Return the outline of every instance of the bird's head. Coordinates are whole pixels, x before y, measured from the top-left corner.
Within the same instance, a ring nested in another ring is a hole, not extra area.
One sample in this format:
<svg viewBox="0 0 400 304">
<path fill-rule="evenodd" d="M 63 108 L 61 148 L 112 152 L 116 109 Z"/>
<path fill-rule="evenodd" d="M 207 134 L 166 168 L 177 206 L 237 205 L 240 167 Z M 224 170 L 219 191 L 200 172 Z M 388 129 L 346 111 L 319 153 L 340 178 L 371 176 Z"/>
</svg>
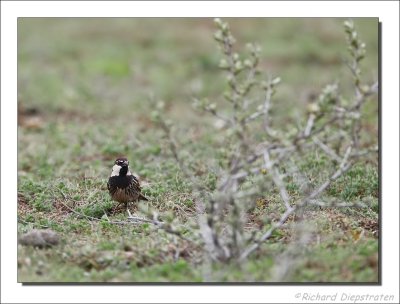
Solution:
<svg viewBox="0 0 400 304">
<path fill-rule="evenodd" d="M 112 170 L 111 176 L 122 176 L 131 175 L 131 174 L 128 168 L 129 164 L 129 161 L 124 157 L 120 157 L 115 160 Z"/>
<path fill-rule="evenodd" d="M 119 158 L 117 158 L 115 162 L 115 165 L 122 167 L 127 167 L 129 164 L 129 160 L 128 162 L 127 158 L 123 157 Z"/>
</svg>

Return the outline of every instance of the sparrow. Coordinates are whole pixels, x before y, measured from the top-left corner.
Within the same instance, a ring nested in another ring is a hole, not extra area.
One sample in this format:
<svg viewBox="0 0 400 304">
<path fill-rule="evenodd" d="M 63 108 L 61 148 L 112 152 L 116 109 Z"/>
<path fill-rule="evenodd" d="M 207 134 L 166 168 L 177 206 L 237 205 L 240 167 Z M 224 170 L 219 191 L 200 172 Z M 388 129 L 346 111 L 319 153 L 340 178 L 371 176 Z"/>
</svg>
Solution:
<svg viewBox="0 0 400 304">
<path fill-rule="evenodd" d="M 141 193 L 141 189 L 139 181 L 137 177 L 130 172 L 129 167 L 129 161 L 124 157 L 120 157 L 122 158 L 117 158 L 112 169 L 111 175 L 109 178 L 107 185 L 111 198 L 119 203 L 124 203 L 129 212 L 128 203 L 137 201 L 142 200 L 148 201 L 148 199 Z"/>
</svg>

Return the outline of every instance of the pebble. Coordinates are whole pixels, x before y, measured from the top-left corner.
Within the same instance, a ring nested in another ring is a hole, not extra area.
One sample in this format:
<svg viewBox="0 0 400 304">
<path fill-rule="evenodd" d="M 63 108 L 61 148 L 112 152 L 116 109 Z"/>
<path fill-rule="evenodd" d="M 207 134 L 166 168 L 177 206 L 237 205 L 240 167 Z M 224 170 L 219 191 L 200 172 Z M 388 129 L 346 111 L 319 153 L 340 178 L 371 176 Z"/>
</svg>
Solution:
<svg viewBox="0 0 400 304">
<path fill-rule="evenodd" d="M 19 237 L 19 242 L 21 245 L 28 246 L 38 247 L 40 248 L 51 247 L 58 244 L 60 239 L 57 233 L 49 229 L 34 229 L 24 234 Z"/>
</svg>

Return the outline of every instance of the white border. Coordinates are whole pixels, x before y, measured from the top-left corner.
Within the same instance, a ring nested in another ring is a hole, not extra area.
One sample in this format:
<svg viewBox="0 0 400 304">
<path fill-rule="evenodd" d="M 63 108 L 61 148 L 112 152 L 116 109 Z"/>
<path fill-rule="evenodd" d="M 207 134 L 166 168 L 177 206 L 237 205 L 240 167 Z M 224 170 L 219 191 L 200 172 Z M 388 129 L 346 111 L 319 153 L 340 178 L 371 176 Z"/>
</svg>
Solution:
<svg viewBox="0 0 400 304">
<path fill-rule="evenodd" d="M 14 303 L 49 303 L 66 302 L 75 303 L 94 302 L 98 303 L 159 302 L 169 303 L 196 302 L 269 302 L 280 303 L 297 301 L 294 295 L 299 292 L 335 293 L 336 291 L 354 293 L 394 294 L 394 303 L 399 301 L 399 198 L 398 159 L 399 136 L 398 132 L 399 112 L 399 48 L 399 3 L 395 1 L 375 1 L 305 2 L 301 1 L 285 2 L 230 2 L 226 1 L 192 2 L 175 1 L 145 2 L 86 2 L 73 1 L 69 2 L 22 2 L 2 1 L 1 6 L 1 126 L 1 203 L 2 207 L 1 222 L 1 245 L 2 250 L 1 277 L 1 302 Z M 24 287 L 16 282 L 16 222 L 17 138 L 16 106 L 17 94 L 17 17 L 30 17 L 110 16 L 130 17 L 145 16 L 160 17 L 165 16 L 184 17 L 216 16 L 281 17 L 378 17 L 383 23 L 383 123 L 383 174 L 382 178 L 383 184 L 383 286 L 349 287 L 281 286 L 277 287 L 247 286 L 224 287 L 174 286 L 169 287 L 159 286 L 115 287 L 91 286 L 67 287 L 63 286 L 39 287 Z"/>
</svg>

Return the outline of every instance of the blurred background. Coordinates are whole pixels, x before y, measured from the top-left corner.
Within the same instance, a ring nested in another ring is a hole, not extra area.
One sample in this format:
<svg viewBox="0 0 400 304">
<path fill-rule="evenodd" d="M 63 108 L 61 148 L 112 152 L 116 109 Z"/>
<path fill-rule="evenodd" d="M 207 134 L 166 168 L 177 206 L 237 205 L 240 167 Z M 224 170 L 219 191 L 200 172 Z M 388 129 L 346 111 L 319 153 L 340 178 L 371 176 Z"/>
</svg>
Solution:
<svg viewBox="0 0 400 304">
<path fill-rule="evenodd" d="M 174 106 L 184 107 L 190 105 L 192 95 L 219 97 L 225 79 L 219 76 L 218 64 L 220 56 L 216 50 L 216 44 L 212 37 L 215 28 L 212 19 L 206 18 L 52 18 L 20 18 L 18 22 L 18 69 L 19 99 L 22 105 L 36 107 L 47 112 L 68 111 L 74 110 L 86 114 L 96 114 L 123 113 L 134 105 L 138 111 L 146 108 L 146 101 L 152 95 Z M 237 40 L 237 50 L 241 50 L 247 42 L 257 42 L 262 48 L 262 69 L 271 74 L 283 78 L 277 98 L 286 103 L 302 102 L 329 82 L 340 80 L 344 88 L 346 83 L 342 78 L 350 75 L 342 63 L 347 54 L 342 23 L 344 19 L 314 18 L 235 18 L 227 19 Z M 376 79 L 378 72 L 378 34 L 377 19 L 355 19 L 355 23 L 361 37 L 367 44 L 368 55 L 364 62 L 367 79 Z M 129 113 L 134 119 L 135 113 Z"/>
<path fill-rule="evenodd" d="M 214 102 L 222 99 L 226 84 L 225 76 L 217 67 L 221 57 L 213 37 L 215 27 L 212 18 L 18 18 L 18 89 L 19 125 L 31 129 L 42 129 L 42 134 L 30 134 L 24 138 L 24 129 L 19 129 L 20 156 L 30 151 L 27 146 L 38 145 L 42 155 L 47 155 L 46 146 L 52 151 L 51 159 L 57 158 L 64 164 L 65 152 L 62 145 L 72 145 L 80 158 L 111 158 L 115 155 L 127 153 L 137 137 L 153 131 L 150 118 L 151 110 L 150 100 L 164 100 L 169 115 L 184 128 L 199 123 L 200 114 L 192 110 L 193 97 L 207 97 Z M 343 61 L 348 57 L 342 18 L 232 18 L 227 20 L 237 41 L 235 48 L 240 54 L 247 42 L 257 42 L 262 48 L 260 66 L 266 75 L 279 76 L 282 80 L 275 98 L 273 110 L 276 117 L 283 113 L 282 123 L 301 114 L 305 109 L 304 105 L 319 94 L 322 87 L 338 80 L 340 91 L 352 95 L 351 75 Z M 362 63 L 364 74 L 362 78 L 371 83 L 378 78 L 378 20 L 373 18 L 355 18 L 355 23 L 361 38 L 367 43 L 367 57 Z M 368 126 L 373 136 L 377 137 L 377 104 L 370 106 L 366 114 L 370 122 Z M 33 164 L 31 158 L 20 157 L 20 169 Z M 59 141 L 47 142 L 56 132 Z M 74 128 L 81 129 L 80 135 L 75 133 Z M 91 153 L 94 147 L 99 153 Z M 95 139 L 104 136 L 100 141 Z"/>
</svg>

